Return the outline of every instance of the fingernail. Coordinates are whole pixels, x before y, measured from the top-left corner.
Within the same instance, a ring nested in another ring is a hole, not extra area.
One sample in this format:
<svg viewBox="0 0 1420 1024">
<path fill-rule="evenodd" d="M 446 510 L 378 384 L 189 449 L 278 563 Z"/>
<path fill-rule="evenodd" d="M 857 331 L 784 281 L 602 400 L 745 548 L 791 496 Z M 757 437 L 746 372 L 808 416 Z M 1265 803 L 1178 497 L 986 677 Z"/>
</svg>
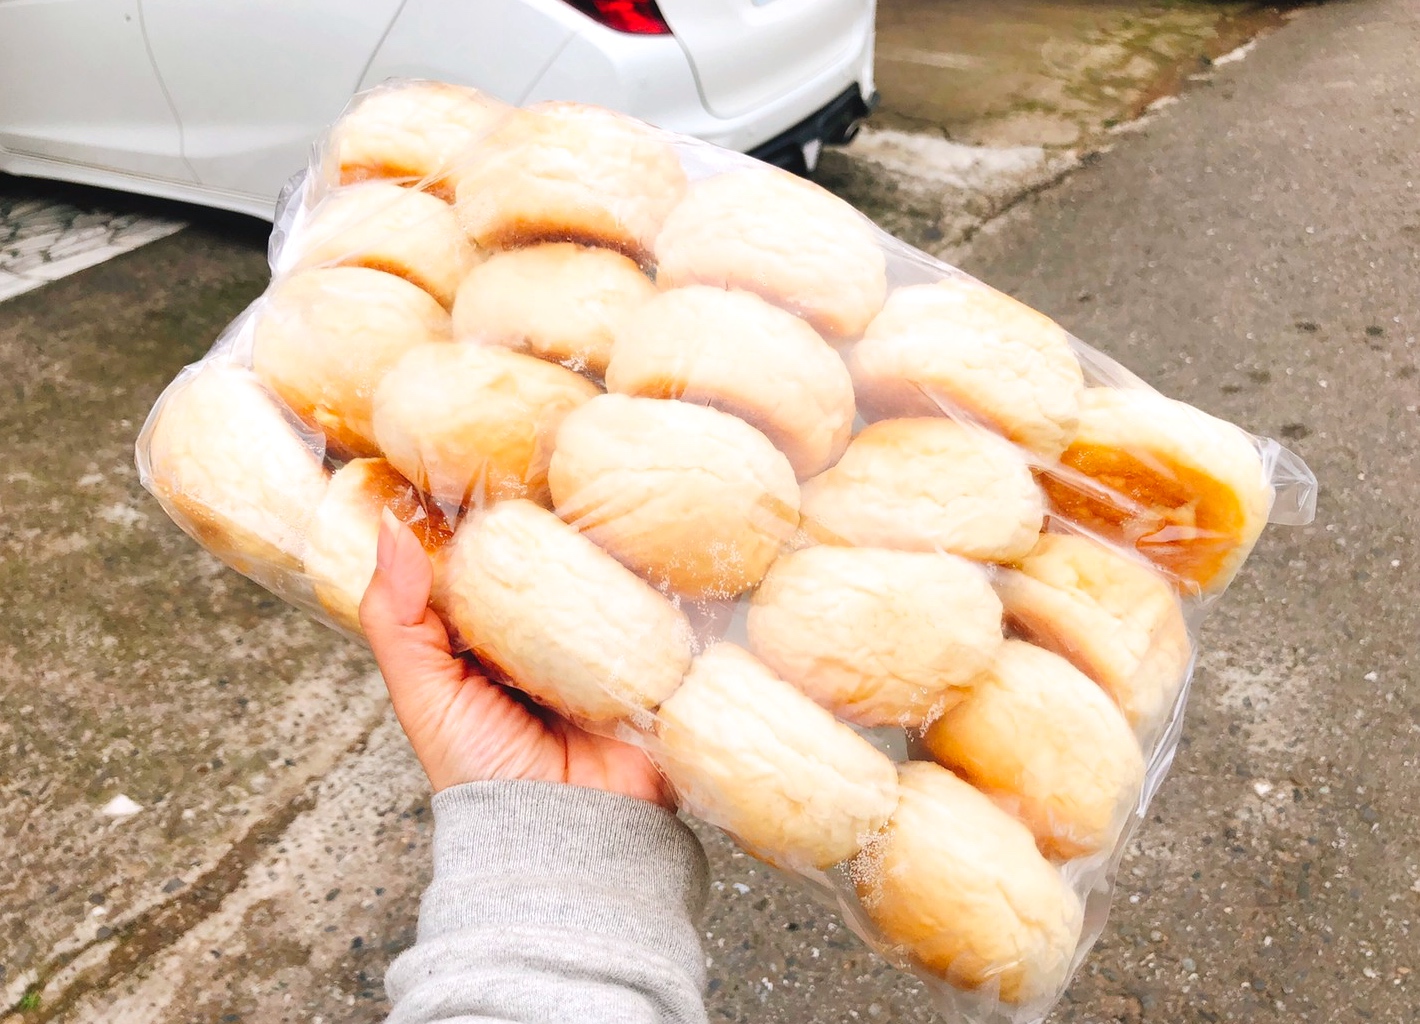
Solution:
<svg viewBox="0 0 1420 1024">
<path fill-rule="evenodd" d="M 389 570 L 394 563 L 397 534 L 401 524 L 389 508 L 385 507 L 381 513 L 381 521 L 378 533 L 376 557 L 377 570 L 383 572 Z"/>
</svg>

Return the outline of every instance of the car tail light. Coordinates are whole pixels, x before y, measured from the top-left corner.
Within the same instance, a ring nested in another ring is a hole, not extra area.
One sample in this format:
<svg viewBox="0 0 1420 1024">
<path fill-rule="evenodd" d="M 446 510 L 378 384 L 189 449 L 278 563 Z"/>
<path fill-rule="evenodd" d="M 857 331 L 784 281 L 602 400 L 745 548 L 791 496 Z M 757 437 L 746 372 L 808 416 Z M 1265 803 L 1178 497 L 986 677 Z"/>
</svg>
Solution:
<svg viewBox="0 0 1420 1024">
<path fill-rule="evenodd" d="M 565 0 L 572 6 L 608 28 L 625 33 L 643 35 L 671 35 L 671 30 L 660 11 L 655 0 Z"/>
</svg>

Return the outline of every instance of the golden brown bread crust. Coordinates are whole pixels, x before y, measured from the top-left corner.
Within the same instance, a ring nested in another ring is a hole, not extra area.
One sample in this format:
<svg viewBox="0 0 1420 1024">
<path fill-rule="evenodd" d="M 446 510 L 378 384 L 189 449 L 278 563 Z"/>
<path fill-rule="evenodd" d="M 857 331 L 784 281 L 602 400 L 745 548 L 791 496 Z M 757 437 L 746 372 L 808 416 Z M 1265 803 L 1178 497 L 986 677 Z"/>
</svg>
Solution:
<svg viewBox="0 0 1420 1024">
<path fill-rule="evenodd" d="M 751 291 L 803 318 L 827 338 L 842 341 L 857 337 L 882 306 L 886 293 L 886 262 L 871 225 L 858 211 L 820 187 L 772 167 L 730 171 L 696 182 L 667 219 L 655 244 L 658 284 L 665 289 L 697 284 Z"/>
<path fill-rule="evenodd" d="M 568 412 L 601 392 L 591 382 L 565 368 L 497 346 L 457 343 L 415 347 L 386 375 L 375 395 L 373 423 L 380 449 L 393 466 L 425 492 L 446 505 L 468 507 L 512 497 L 527 497 L 542 504 L 548 502 L 547 469 L 558 427 Z"/>
<path fill-rule="evenodd" d="M 1082 925 L 1081 905 L 1055 868 L 1039 854 L 1030 832 L 971 786 L 935 763 L 914 761 L 899 765 L 900 802 L 888 825 L 849 866 L 864 910 L 887 940 L 927 970 L 964 989 L 994 990 L 1005 1004 L 1039 1003 L 1053 996 L 1066 979 Z"/>
<path fill-rule="evenodd" d="M 458 289 L 452 318 L 457 339 L 503 345 L 598 377 L 605 373 L 616 339 L 635 312 L 658 294 L 654 285 L 629 258 L 611 250 L 565 243 L 544 243 L 495 254 L 466 277 Z"/>
<path fill-rule="evenodd" d="M 525 500 L 510 500 L 467 516 L 436 560 L 433 603 L 458 643 L 538 701 L 581 723 L 601 723 L 637 715 L 658 705 L 676 689 L 691 661 L 691 632 L 684 616 L 661 595 L 549 512 Z"/>
<path fill-rule="evenodd" d="M 421 345 L 446 343 L 451 335 L 449 315 L 431 296 L 403 279 L 365 267 L 323 267 L 303 270 L 279 280 L 268 292 L 253 327 L 253 369 L 299 418 L 324 434 L 331 453 L 343 457 L 372 457 L 379 454 L 372 421 L 372 401 L 377 387 L 391 368 L 411 350 Z"/>
<path fill-rule="evenodd" d="M 1024 555 L 1034 545 L 1043 521 L 1043 500 L 1026 463 L 1015 447 L 984 429 L 942 418 L 880 420 L 859 432 L 835 466 L 803 484 L 802 514 L 808 534 L 819 542 L 923 551 L 939 550 L 979 560 L 1009 562 Z"/>
<path fill-rule="evenodd" d="M 1028 640 L 1064 657 L 1103 688 L 1146 744 L 1151 743 L 1167 720 L 1187 671 L 1192 649 L 1179 599 L 1166 579 L 1146 566 L 1088 537 L 1070 534 L 1043 534 L 1033 550 L 1013 568 L 999 572 L 995 583 L 1010 625 Z"/>
<path fill-rule="evenodd" d="M 970 279 L 950 277 L 935 283 L 895 289 L 848 357 L 860 405 L 868 419 L 960 413 L 991 428 L 1050 462 L 1058 458 L 1074 436 L 1084 378 L 1065 331 L 1045 316 L 1007 296 Z"/>
<path fill-rule="evenodd" d="M 432 195 L 377 180 L 367 184 L 341 189 L 323 198 L 287 241 L 287 253 L 296 258 L 295 270 L 318 266 L 362 266 L 399 276 L 429 293 L 446 309 L 451 308 L 458 284 L 481 257 L 467 240 L 451 207 Z"/>
<path fill-rule="evenodd" d="M 566 417 L 559 431 L 547 478 L 558 514 L 644 578 L 692 599 L 732 597 L 758 582 L 797 525 L 798 486 L 788 461 L 763 435 L 739 419 L 709 408 L 680 402 L 610 394 L 598 396 Z"/>
<path fill-rule="evenodd" d="M 1142 555 L 1177 578 L 1182 588 L 1209 592 L 1225 588 L 1250 551 L 1267 520 L 1273 493 L 1256 450 L 1241 429 L 1146 389 L 1089 388 L 1084 394 L 1077 436 L 1061 458 L 1063 472 L 1047 471 L 1040 480 L 1057 514 L 1108 539 L 1136 548 Z"/>
<path fill-rule="evenodd" d="M 262 579 L 299 569 L 308 523 L 325 494 L 328 478 L 318 456 L 292 426 L 277 403 L 252 372 L 217 361 L 209 361 L 178 378 L 163 395 L 149 430 L 147 456 L 152 489 L 179 525 L 223 561 L 244 574 Z"/>
<path fill-rule="evenodd" d="M 855 413 L 852 384 L 841 358 L 803 321 L 748 292 L 698 286 L 670 290 L 640 307 L 623 325 L 607 375 L 608 391 L 654 398 L 673 398 L 709 406 L 739 417 L 761 431 L 784 453 L 801 479 L 819 472 L 836 460 L 846 447 Z"/>
<path fill-rule="evenodd" d="M 728 830 L 752 852 L 783 868 L 827 868 L 854 855 L 891 814 L 897 799 L 896 772 L 888 758 L 734 644 L 719 643 L 697 656 L 679 689 L 660 707 L 654 756 L 685 807 L 703 819 Z"/>
<path fill-rule="evenodd" d="M 303 566 L 312 583 L 317 598 L 336 623 L 353 633 L 361 633 L 359 607 L 375 569 L 376 547 L 382 512 L 387 509 L 412 531 L 430 556 L 451 539 L 452 529 L 442 511 L 383 459 L 356 459 L 334 473 L 328 488 L 309 525 Z"/>
<path fill-rule="evenodd" d="M 755 593 L 746 620 L 751 650 L 772 670 L 839 717 L 866 727 L 885 725 L 918 726 L 962 700 L 1002 645 L 1001 607 L 981 566 L 950 555 L 817 545 L 779 557 Z"/>
<path fill-rule="evenodd" d="M 459 171 L 455 206 L 468 237 L 487 249 L 507 249 L 545 241 L 575 242 L 614 249 L 641 263 L 648 263 L 651 247 L 665 217 L 684 192 L 687 182 L 674 148 L 643 123 L 603 110 L 571 104 L 542 104 L 516 113 L 480 143 L 478 159 Z"/>
<path fill-rule="evenodd" d="M 1108 696 L 1095 683 L 1058 656 L 1018 640 L 1007 641 L 970 691 L 927 729 L 923 742 L 937 762 L 956 772 L 1022 821 L 1033 833 L 1044 855 L 1060 861 L 1112 849 L 1139 795 L 1144 775 L 1143 755 L 1130 727 Z"/>
</svg>

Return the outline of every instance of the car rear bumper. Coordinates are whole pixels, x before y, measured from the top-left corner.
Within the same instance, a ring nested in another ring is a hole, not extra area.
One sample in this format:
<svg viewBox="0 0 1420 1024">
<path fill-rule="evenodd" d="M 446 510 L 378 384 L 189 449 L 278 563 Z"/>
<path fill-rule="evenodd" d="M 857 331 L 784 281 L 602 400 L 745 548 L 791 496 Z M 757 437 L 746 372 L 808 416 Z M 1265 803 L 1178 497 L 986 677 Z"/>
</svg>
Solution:
<svg viewBox="0 0 1420 1024">
<path fill-rule="evenodd" d="M 875 90 L 865 99 L 860 86 L 855 83 L 818 111 L 774 138 L 751 150 L 749 155 L 797 174 L 805 175 L 815 168 L 821 146 L 847 143 L 855 136 L 863 120 L 869 116 L 878 105 L 879 95 Z"/>
</svg>

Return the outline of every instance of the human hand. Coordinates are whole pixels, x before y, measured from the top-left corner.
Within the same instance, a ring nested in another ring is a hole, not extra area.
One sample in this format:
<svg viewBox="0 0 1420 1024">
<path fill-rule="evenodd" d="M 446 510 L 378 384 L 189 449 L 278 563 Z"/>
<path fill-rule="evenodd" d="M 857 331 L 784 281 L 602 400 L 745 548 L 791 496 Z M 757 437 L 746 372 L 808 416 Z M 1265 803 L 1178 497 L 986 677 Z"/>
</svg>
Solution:
<svg viewBox="0 0 1420 1024">
<path fill-rule="evenodd" d="M 559 782 L 641 798 L 674 809 L 674 802 L 662 778 L 643 752 L 629 745 L 585 731 L 546 709 L 531 709 L 484 675 L 472 658 L 454 656 L 444 624 L 428 605 L 434 575 L 430 560 L 414 534 L 386 510 L 378 534 L 377 567 L 360 607 L 360 622 L 387 685 L 396 714 L 435 791 L 469 781 L 518 780 Z"/>
</svg>

